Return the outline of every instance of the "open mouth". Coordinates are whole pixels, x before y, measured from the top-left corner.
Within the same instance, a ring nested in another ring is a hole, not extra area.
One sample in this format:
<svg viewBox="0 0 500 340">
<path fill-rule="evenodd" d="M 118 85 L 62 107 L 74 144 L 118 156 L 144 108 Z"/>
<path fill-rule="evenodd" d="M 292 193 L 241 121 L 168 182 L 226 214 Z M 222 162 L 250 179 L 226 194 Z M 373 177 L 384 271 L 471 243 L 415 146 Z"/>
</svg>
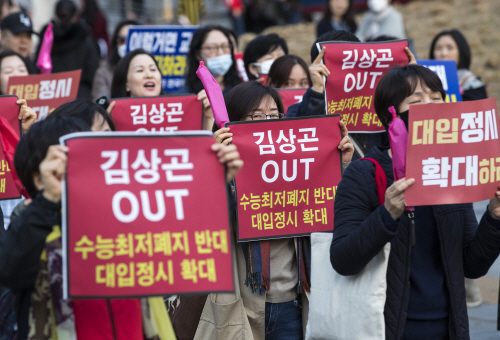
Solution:
<svg viewBox="0 0 500 340">
<path fill-rule="evenodd" d="M 150 91 L 155 89 L 155 83 L 153 82 L 146 82 L 144 85 L 144 86 L 147 90 L 151 90 Z"/>
</svg>

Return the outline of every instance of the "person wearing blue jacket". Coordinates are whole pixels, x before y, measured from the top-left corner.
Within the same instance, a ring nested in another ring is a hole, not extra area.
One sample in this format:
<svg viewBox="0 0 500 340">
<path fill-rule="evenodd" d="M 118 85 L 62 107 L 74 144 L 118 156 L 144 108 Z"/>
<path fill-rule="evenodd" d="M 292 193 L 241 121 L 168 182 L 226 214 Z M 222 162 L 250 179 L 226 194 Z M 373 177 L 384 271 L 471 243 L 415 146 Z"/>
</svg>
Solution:
<svg viewBox="0 0 500 340">
<path fill-rule="evenodd" d="M 390 148 L 374 147 L 365 157 L 375 159 L 382 167 L 387 177 L 387 188 L 384 204 L 379 205 L 375 180 L 375 165 L 366 159 L 352 162 L 347 168 L 339 185 L 335 201 L 335 216 L 333 237 L 330 253 L 331 264 L 338 273 L 345 276 L 356 275 L 390 242 L 391 248 L 387 271 L 387 292 L 384 310 L 386 340 L 437 339 L 470 339 L 464 282 L 464 277 L 477 278 L 485 275 L 500 253 L 500 191 L 497 191 L 478 225 L 472 204 L 448 204 L 416 207 L 413 215 L 405 213 L 405 190 L 414 183 L 414 179 L 401 179 L 395 182 L 392 167 L 392 156 Z M 387 129 L 392 117 L 388 110 L 393 105 L 401 118 L 408 125 L 408 111 L 411 104 L 444 103 L 445 93 L 440 80 L 433 72 L 419 65 L 409 65 L 392 69 L 380 80 L 375 93 L 375 109 L 380 120 Z M 428 195 L 433 195 L 430 187 Z"/>
</svg>

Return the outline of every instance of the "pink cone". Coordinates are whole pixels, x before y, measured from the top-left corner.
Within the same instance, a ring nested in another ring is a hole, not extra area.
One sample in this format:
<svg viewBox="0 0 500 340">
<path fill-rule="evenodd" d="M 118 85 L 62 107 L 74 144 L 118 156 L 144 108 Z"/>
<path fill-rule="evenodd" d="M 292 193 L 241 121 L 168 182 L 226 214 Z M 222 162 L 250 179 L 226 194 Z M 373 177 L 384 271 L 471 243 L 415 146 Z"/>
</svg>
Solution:
<svg viewBox="0 0 500 340">
<path fill-rule="evenodd" d="M 52 70 L 51 53 L 53 42 L 54 37 L 53 32 L 53 24 L 51 21 L 48 25 L 43 37 L 43 39 L 36 65 L 39 69 L 42 74 L 50 74 Z"/>
<path fill-rule="evenodd" d="M 210 72 L 204 65 L 203 61 L 200 61 L 200 65 L 196 73 L 198 77 L 202 82 L 206 92 L 209 101 L 211 106 L 216 125 L 220 128 L 224 127 L 224 124 L 229 122 L 227 110 L 225 104 L 224 98 L 219 84 L 214 78 Z"/>
</svg>

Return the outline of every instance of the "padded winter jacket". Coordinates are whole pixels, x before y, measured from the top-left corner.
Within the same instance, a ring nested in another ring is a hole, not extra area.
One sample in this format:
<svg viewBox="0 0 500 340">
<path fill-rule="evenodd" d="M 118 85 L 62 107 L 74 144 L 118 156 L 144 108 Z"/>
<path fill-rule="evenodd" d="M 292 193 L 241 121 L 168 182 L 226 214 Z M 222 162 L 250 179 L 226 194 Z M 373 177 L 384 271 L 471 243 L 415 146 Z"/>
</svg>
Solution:
<svg viewBox="0 0 500 340">
<path fill-rule="evenodd" d="M 391 242 L 391 250 L 387 272 L 387 293 L 384 311 L 386 335 L 386 340 L 396 340 L 402 338 L 407 316 L 410 287 L 410 258 L 412 246 L 412 238 L 409 218 L 404 214 L 397 220 L 398 226 L 395 231 L 388 230 L 383 222 L 381 212 L 385 207 L 379 205 L 375 180 L 375 166 L 368 160 L 360 160 L 351 163 L 346 170 L 338 188 L 335 200 L 335 217 L 333 237 L 330 253 L 330 258 L 333 268 L 341 275 L 354 275 L 360 272 L 371 259 L 380 252 L 387 242 Z M 450 303 L 449 317 L 450 323 L 450 339 L 469 340 L 469 330 L 464 283 L 464 277 L 477 278 L 486 274 L 500 252 L 500 221 L 493 219 L 487 210 L 478 225 L 472 204 L 432 205 L 438 232 L 441 256 L 440 260 L 443 264 Z M 389 187 L 394 181 L 391 158 L 381 148 L 375 147 L 365 157 L 377 159 L 386 174 Z M 428 194 L 432 194 L 431 187 Z"/>
</svg>

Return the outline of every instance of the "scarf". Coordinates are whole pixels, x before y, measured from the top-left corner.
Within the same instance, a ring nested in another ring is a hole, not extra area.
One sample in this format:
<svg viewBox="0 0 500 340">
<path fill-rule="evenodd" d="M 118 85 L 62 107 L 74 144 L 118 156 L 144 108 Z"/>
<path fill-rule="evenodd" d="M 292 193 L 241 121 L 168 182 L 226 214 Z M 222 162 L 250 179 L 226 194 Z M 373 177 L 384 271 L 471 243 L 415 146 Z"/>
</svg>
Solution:
<svg viewBox="0 0 500 340">
<path fill-rule="evenodd" d="M 253 293 L 258 291 L 262 296 L 265 291 L 270 291 L 271 280 L 270 277 L 270 241 L 260 241 L 242 242 L 241 245 L 245 259 L 246 265 L 246 274 L 245 285 L 251 288 Z M 299 294 L 305 292 L 310 292 L 310 276 L 311 258 L 310 237 L 301 237 L 297 239 L 298 280 L 297 290 Z"/>
<path fill-rule="evenodd" d="M 52 232 L 47 236 L 46 241 L 45 248 L 41 255 L 41 268 L 38 274 L 33 292 L 31 298 L 31 305 L 29 315 L 29 329 L 28 340 L 76 340 L 75 319 L 71 300 L 64 300 L 62 296 L 62 265 L 61 232 L 59 226 L 54 226 Z"/>
</svg>

